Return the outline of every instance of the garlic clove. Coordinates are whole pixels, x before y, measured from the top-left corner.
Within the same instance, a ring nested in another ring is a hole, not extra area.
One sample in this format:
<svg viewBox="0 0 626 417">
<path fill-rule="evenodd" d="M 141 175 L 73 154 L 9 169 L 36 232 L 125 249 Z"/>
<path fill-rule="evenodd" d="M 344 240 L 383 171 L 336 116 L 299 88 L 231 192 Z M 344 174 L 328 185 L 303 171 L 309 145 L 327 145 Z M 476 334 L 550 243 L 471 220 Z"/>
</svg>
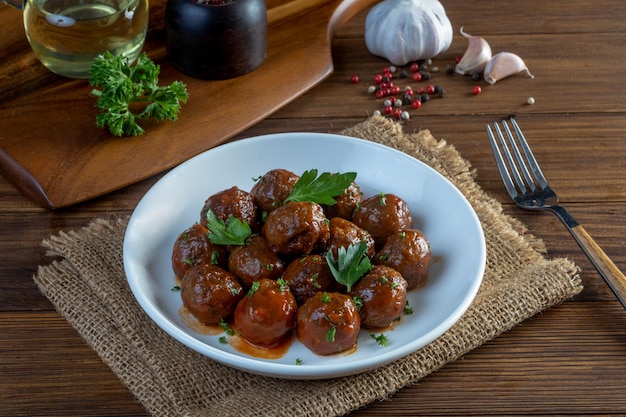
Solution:
<svg viewBox="0 0 626 417">
<path fill-rule="evenodd" d="M 462 75 L 470 74 L 476 72 L 482 72 L 485 68 L 492 56 L 492 51 L 490 46 L 484 38 L 476 36 L 473 36 L 463 31 L 463 27 L 461 27 L 460 32 L 464 37 L 468 38 L 468 46 L 464 54 L 461 59 L 455 67 L 455 72 Z"/>
<path fill-rule="evenodd" d="M 509 76 L 519 73 L 523 71 L 533 80 L 534 76 L 530 72 L 521 57 L 513 53 L 507 52 L 500 52 L 492 57 L 485 68 L 484 75 L 484 79 L 490 84 L 495 84 L 497 81 Z"/>
</svg>

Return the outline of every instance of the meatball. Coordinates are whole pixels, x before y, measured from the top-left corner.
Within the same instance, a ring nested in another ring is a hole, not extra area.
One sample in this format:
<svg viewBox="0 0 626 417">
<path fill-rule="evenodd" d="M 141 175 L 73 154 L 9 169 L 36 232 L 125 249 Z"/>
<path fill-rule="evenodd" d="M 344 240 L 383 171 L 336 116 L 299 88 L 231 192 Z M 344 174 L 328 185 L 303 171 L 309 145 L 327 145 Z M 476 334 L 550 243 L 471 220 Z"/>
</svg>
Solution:
<svg viewBox="0 0 626 417">
<path fill-rule="evenodd" d="M 302 202 L 289 202 L 284 205 L 272 211 L 267 217 L 262 229 L 262 234 L 272 249 L 278 254 L 293 257 L 309 254 L 315 249 L 324 247 L 329 237 L 330 232 L 327 220 L 321 207 L 318 203 Z"/>
<path fill-rule="evenodd" d="M 375 242 L 369 232 L 361 228 L 352 222 L 348 220 L 338 217 L 330 219 L 329 224 L 330 235 L 326 246 L 326 250 L 331 252 L 336 260 L 338 256 L 338 250 L 341 246 L 346 248 L 352 244 L 357 244 L 364 241 L 368 247 L 366 255 L 371 258 L 375 255 Z"/>
<path fill-rule="evenodd" d="M 250 227 L 253 233 L 258 232 L 260 228 L 258 212 L 258 209 L 250 193 L 240 189 L 236 185 L 230 188 L 214 194 L 207 198 L 200 212 L 201 224 L 208 228 L 206 215 L 209 209 L 213 211 L 217 218 L 227 222 L 231 216 L 247 223 Z"/>
<path fill-rule="evenodd" d="M 368 231 L 375 240 L 377 249 L 383 246 L 388 236 L 402 229 L 408 229 L 413 227 L 413 221 L 409 207 L 407 203 L 399 197 L 393 194 L 381 194 L 364 199 L 354 213 L 352 221 L 360 227 Z"/>
<path fill-rule="evenodd" d="M 176 276 L 181 279 L 187 270 L 196 265 L 203 264 L 216 264 L 225 266 L 227 261 L 227 249 L 223 246 L 214 244 L 210 242 L 207 236 L 208 229 L 200 224 L 196 223 L 181 233 L 177 238 L 173 246 L 171 260 L 172 264 L 172 268 Z"/>
<path fill-rule="evenodd" d="M 318 292 L 312 297 L 308 298 L 302 306 L 298 308 L 296 334 L 301 343 L 318 355 L 329 355 L 346 351 L 356 344 L 361 325 L 359 313 L 355 304 L 351 297 L 345 294 L 334 292 Z"/>
<path fill-rule="evenodd" d="M 233 274 L 239 278 L 242 283 L 246 288 L 250 288 L 253 282 L 264 278 L 273 279 L 277 279 L 281 277 L 285 268 L 285 262 L 274 253 L 269 247 L 263 237 L 256 235 L 250 238 L 249 244 L 235 247 L 231 250 L 228 260 L 228 268 Z"/>
<path fill-rule="evenodd" d="M 210 325 L 216 325 L 224 318 L 232 314 L 236 306 L 245 294 L 242 286 L 233 274 L 218 266 L 206 264 L 202 264 L 189 269 L 185 274 L 181 282 L 181 295 L 183 303 L 189 312 L 201 322 Z"/>
<path fill-rule="evenodd" d="M 269 171 L 259 178 L 253 187 L 250 192 L 255 202 L 260 210 L 268 213 L 274 209 L 282 205 L 284 200 L 289 196 L 295 184 L 298 180 L 299 176 L 289 170 L 283 169 L 274 169 Z"/>
<path fill-rule="evenodd" d="M 335 197 L 336 203 L 332 205 L 323 205 L 328 218 L 339 217 L 343 218 L 347 220 L 351 220 L 354 212 L 362 199 L 362 193 L 360 188 L 354 181 L 341 195 Z"/>
<path fill-rule="evenodd" d="M 310 297 L 319 291 L 334 291 L 338 286 L 332 274 L 324 256 L 315 254 L 316 255 L 306 255 L 292 261 L 285 270 L 283 278 L 287 283 L 298 304 L 301 305 Z"/>
<path fill-rule="evenodd" d="M 429 274 L 429 269 L 431 261 L 431 255 L 429 242 L 421 231 L 416 229 L 405 229 L 390 236 L 383 247 L 375 256 L 373 262 L 376 264 L 385 265 L 393 268 L 399 272 L 407 282 L 409 289 L 417 288 L 421 288 L 427 283 Z"/>
<path fill-rule="evenodd" d="M 297 304 L 286 283 L 281 280 L 277 281 L 262 278 L 238 303 L 234 313 L 234 325 L 241 336 L 250 343 L 263 347 L 276 346 L 295 326 L 296 322 Z"/>
<path fill-rule="evenodd" d="M 352 289 L 350 293 L 353 297 L 358 297 L 362 302 L 360 312 L 363 328 L 380 328 L 387 327 L 400 317 L 403 312 L 406 305 L 407 293 L 407 283 L 400 273 L 390 267 L 379 265 L 375 265 L 369 272 L 360 279 Z"/>
</svg>

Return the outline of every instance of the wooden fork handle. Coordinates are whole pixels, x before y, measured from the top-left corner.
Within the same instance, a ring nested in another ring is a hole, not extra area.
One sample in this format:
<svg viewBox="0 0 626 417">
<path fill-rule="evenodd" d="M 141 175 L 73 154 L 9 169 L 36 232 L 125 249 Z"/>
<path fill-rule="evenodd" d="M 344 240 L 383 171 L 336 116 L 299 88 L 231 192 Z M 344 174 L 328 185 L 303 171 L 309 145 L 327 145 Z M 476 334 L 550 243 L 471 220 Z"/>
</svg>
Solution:
<svg viewBox="0 0 626 417">
<path fill-rule="evenodd" d="M 583 250 L 624 307 L 626 310 L 626 278 L 623 274 L 581 225 L 578 225 L 570 228 L 572 234 L 580 246 Z"/>
</svg>

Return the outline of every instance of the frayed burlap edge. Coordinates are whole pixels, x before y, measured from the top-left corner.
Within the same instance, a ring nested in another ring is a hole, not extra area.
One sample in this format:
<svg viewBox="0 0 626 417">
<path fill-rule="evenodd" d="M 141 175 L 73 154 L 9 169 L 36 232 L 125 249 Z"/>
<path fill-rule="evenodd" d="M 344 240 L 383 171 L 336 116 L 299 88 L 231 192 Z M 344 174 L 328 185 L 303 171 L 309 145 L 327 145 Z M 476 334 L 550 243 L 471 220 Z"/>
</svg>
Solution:
<svg viewBox="0 0 626 417">
<path fill-rule="evenodd" d="M 488 255 L 485 277 L 476 298 L 464 316 L 444 335 L 419 351 L 379 369 L 351 377 L 322 381 L 289 381 L 252 375 L 220 365 L 188 349 L 166 335 L 149 319 L 137 304 L 127 285 L 122 264 L 122 243 L 128 218 L 97 219 L 87 228 L 47 238 L 43 244 L 62 259 L 41 267 L 34 278 L 41 290 L 102 358 L 153 416 L 326 416 L 341 415 L 387 397 L 403 387 L 415 382 L 535 314 L 577 294 L 582 288 L 576 265 L 565 259 L 545 259 L 543 242 L 528 233 L 521 222 L 503 214 L 500 204 L 485 194 L 476 183 L 470 164 L 462 158 L 453 146 L 437 140 L 427 131 L 406 134 L 398 123 L 376 116 L 342 133 L 346 135 L 375 141 L 401 150 L 427 163 L 452 181 L 466 196 L 478 214 L 485 231 Z"/>
</svg>

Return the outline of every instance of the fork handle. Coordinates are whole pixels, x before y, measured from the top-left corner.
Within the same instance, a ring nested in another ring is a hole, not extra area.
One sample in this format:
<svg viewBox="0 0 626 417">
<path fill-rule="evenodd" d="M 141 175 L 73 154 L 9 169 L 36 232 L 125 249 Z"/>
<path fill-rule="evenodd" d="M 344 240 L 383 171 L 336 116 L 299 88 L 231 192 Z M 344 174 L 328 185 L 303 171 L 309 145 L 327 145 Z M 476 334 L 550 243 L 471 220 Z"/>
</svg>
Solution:
<svg viewBox="0 0 626 417">
<path fill-rule="evenodd" d="M 580 224 L 569 228 L 572 235 L 616 296 L 626 310 L 626 276 L 622 273 L 594 240 Z"/>
</svg>

